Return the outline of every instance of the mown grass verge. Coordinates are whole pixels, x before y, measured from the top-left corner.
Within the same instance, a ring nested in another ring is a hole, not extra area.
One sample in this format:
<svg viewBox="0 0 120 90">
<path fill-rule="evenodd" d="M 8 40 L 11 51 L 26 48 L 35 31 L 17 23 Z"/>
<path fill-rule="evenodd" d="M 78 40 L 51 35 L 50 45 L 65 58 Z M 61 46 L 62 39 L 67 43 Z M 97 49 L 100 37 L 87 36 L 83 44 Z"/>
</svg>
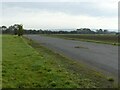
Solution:
<svg viewBox="0 0 120 90">
<path fill-rule="evenodd" d="M 24 38 L 16 36 L 8 35 L 3 35 L 3 53 L 2 72 L 2 82 L 3 88 L 99 88 L 110 87 L 114 87 L 113 82 L 114 84 L 114 81 L 110 81 L 102 74 L 94 70 L 92 70 L 77 62 L 78 61 L 73 61 L 66 58 L 58 54 L 53 52 L 50 50 L 31 40 Z"/>
</svg>

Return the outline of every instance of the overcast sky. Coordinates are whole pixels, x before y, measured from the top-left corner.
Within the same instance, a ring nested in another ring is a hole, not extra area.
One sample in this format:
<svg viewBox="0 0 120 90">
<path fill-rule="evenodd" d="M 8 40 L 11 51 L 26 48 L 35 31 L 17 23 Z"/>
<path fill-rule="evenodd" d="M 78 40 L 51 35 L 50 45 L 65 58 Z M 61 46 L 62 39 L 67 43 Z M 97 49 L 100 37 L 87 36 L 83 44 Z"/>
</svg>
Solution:
<svg viewBox="0 0 120 90">
<path fill-rule="evenodd" d="M 15 2 L 17 0 L 9 0 L 12 2 L 8 2 L 5 0 L 3 0 L 2 5 L 2 25 L 6 25 L 7 26 L 12 25 L 16 23 L 20 23 L 24 25 L 24 28 L 29 29 L 64 29 L 83 28 L 93 28 L 97 29 L 101 28 L 106 29 L 117 29 L 118 27 L 118 1 L 116 0 L 69 0 L 69 3 L 68 0 L 59 0 L 56 2 L 53 0 L 44 0 L 44 2 L 41 0 L 37 1 L 39 0 L 26 0 L 26 2 L 23 0 Z"/>
</svg>

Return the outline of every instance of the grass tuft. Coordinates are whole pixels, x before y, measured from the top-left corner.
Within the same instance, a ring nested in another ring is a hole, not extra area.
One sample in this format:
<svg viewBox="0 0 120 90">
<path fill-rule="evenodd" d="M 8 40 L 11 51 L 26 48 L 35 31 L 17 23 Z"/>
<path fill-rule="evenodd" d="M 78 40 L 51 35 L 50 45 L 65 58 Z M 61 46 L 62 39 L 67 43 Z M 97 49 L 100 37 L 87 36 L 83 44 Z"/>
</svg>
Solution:
<svg viewBox="0 0 120 90">
<path fill-rule="evenodd" d="M 110 77 L 106 78 L 109 80 L 107 81 L 114 82 L 114 78 Z"/>
</svg>

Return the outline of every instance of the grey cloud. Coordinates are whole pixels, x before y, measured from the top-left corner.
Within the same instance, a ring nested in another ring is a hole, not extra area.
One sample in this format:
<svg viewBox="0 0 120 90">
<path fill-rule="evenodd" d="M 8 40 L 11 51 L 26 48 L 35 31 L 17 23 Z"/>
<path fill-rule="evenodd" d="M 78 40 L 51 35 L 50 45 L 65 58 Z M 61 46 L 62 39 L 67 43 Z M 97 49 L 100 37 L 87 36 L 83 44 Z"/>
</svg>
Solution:
<svg viewBox="0 0 120 90">
<path fill-rule="evenodd" d="M 105 9 L 104 7 L 100 7 L 99 4 L 100 3 L 88 2 L 68 2 L 70 3 L 66 2 L 58 2 L 60 3 L 56 2 L 11 2 L 13 3 L 9 2 L 9 3 L 7 2 L 5 3 L 3 3 L 3 11 L 7 6 L 7 8 L 12 7 L 21 7 L 27 9 L 25 8 L 34 9 L 32 10 L 36 9 L 41 10 L 39 11 L 43 10 L 51 12 L 63 12 L 68 14 L 77 15 L 86 15 L 96 17 L 102 17 L 100 16 L 107 17 L 116 17 L 117 15 L 117 10 L 111 11 L 111 9 Z"/>
</svg>

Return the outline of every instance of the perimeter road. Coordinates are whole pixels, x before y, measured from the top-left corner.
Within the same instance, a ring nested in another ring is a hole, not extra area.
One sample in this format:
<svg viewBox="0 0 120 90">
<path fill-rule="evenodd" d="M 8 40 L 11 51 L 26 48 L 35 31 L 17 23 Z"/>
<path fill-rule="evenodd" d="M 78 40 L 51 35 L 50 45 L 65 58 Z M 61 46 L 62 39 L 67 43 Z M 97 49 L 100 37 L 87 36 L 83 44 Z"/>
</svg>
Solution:
<svg viewBox="0 0 120 90">
<path fill-rule="evenodd" d="M 65 55 L 66 56 L 67 56 L 75 60 L 77 60 L 81 62 L 83 62 L 97 68 L 101 70 L 112 74 L 116 76 L 118 73 L 118 46 L 109 45 L 105 44 L 101 44 L 88 42 L 77 41 L 73 40 L 68 40 L 57 38 L 43 36 L 37 35 L 25 35 L 25 37 L 26 37 L 35 41 L 36 41 L 49 48 L 52 49 L 52 50 Z"/>
</svg>

